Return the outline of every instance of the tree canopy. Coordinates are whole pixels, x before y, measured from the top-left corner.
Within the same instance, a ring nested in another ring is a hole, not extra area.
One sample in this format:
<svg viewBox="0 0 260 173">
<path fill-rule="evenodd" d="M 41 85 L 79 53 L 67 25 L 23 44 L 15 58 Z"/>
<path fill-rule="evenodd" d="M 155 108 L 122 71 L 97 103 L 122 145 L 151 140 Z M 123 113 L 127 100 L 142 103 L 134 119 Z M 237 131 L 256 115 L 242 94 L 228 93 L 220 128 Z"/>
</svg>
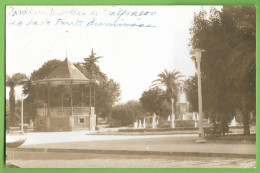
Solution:
<svg viewBox="0 0 260 173">
<path fill-rule="evenodd" d="M 158 115 L 166 117 L 170 114 L 171 114 L 171 104 L 168 102 L 167 101 L 166 91 L 163 90 L 158 87 L 155 87 L 148 90 L 149 91 L 144 91 L 142 94 L 142 95 L 139 100 L 144 110 L 145 110 L 151 114 L 155 113 Z"/>
<path fill-rule="evenodd" d="M 90 57 L 84 58 L 84 63 L 82 63 L 85 70 L 84 69 L 84 74 L 90 79 L 97 79 L 106 78 L 106 75 L 102 72 L 101 71 L 98 65 L 99 61 L 100 58 L 104 58 L 101 56 L 96 56 L 96 52 L 95 54 L 93 48 L 91 51 L 91 55 L 88 56 Z"/>
<path fill-rule="evenodd" d="M 115 105 L 113 108 L 111 112 L 112 116 L 113 119 L 121 121 L 122 125 L 132 125 L 137 119 L 142 117 L 144 115 L 144 111 L 139 101 L 131 100 L 127 102 L 127 103 Z"/>
<path fill-rule="evenodd" d="M 208 15 L 205 9 L 194 15 L 193 25 L 190 29 L 191 36 L 190 44 L 193 49 L 199 48 L 207 51 L 202 54 L 201 68 L 202 76 L 203 110 L 225 113 L 234 111 L 235 108 L 239 108 L 243 112 L 244 118 L 244 133 L 249 135 L 248 116 L 249 111 L 255 110 L 255 77 L 256 73 L 255 68 L 256 51 L 255 36 L 255 26 L 256 22 L 255 7 L 251 6 L 224 6 L 221 11 L 219 11 L 212 7 Z"/>
</svg>

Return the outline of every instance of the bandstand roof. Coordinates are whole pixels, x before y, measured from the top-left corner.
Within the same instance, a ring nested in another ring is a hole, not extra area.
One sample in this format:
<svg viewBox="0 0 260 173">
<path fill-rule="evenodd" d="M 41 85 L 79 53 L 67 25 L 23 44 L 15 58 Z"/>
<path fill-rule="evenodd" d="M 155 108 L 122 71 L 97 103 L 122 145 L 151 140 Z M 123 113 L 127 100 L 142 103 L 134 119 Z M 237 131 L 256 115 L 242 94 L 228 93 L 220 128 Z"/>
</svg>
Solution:
<svg viewBox="0 0 260 173">
<path fill-rule="evenodd" d="M 95 80 L 91 80 L 84 76 L 68 59 L 67 57 L 63 62 L 56 67 L 49 75 L 45 77 L 45 79 L 34 81 L 33 80 L 33 84 L 46 84 L 48 83 L 53 85 L 57 85 L 76 84 L 82 84 L 97 83 L 99 82 Z"/>
</svg>

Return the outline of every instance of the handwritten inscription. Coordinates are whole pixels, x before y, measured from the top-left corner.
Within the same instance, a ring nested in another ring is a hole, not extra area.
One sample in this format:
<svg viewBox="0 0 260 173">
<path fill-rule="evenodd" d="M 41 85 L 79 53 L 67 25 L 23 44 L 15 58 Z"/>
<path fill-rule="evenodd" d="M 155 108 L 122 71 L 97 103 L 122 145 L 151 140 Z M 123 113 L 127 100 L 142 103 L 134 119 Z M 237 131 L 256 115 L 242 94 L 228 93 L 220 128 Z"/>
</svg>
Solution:
<svg viewBox="0 0 260 173">
<path fill-rule="evenodd" d="M 101 8 L 93 7 L 93 9 L 89 8 L 85 8 L 81 6 L 76 7 L 74 6 L 70 7 L 66 6 L 61 7 L 61 6 L 54 7 L 48 6 L 43 7 L 35 6 L 26 7 L 22 6 L 7 6 L 7 21 L 9 26 L 62 26 L 85 27 L 118 27 L 141 28 L 155 28 L 156 26 L 152 21 L 153 18 L 156 17 L 157 13 L 156 11 L 139 10 L 135 10 L 135 11 L 127 9 L 127 7 L 115 7 L 117 6 L 109 7 L 103 7 Z"/>
</svg>

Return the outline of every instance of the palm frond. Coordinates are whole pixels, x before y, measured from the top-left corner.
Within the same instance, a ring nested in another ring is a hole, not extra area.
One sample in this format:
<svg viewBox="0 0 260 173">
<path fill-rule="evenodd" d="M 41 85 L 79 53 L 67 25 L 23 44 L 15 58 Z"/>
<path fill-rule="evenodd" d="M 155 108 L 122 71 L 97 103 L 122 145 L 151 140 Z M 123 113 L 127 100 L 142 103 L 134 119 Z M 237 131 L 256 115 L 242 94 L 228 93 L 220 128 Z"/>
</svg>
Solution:
<svg viewBox="0 0 260 173">
<path fill-rule="evenodd" d="M 150 85 L 149 89 L 150 88 L 155 87 L 164 86 L 164 84 L 160 83 L 157 83 Z"/>
</svg>

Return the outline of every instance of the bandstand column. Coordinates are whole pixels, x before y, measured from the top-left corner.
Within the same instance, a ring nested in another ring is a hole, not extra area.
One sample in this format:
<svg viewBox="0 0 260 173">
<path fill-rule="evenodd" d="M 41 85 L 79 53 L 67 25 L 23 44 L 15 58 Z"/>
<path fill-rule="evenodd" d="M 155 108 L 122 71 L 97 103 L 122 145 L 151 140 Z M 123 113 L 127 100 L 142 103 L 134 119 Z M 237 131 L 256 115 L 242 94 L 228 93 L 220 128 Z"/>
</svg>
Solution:
<svg viewBox="0 0 260 173">
<path fill-rule="evenodd" d="M 73 87 L 72 82 L 70 86 L 71 90 L 71 115 L 73 115 Z"/>
<path fill-rule="evenodd" d="M 48 110 L 48 114 L 45 119 L 46 130 L 49 131 L 50 131 L 50 126 L 51 122 L 49 121 L 51 121 L 50 116 L 50 84 L 51 83 L 47 82 L 47 91 L 48 95 L 47 93 L 48 97 L 48 102 L 47 100 L 48 104 L 47 102 Z"/>
<path fill-rule="evenodd" d="M 62 112 L 62 116 L 64 114 L 63 111 L 63 86 L 61 86 L 61 102 Z"/>
<path fill-rule="evenodd" d="M 74 126 L 74 122 L 73 111 L 73 84 L 72 82 L 70 86 L 71 90 L 71 115 L 69 117 L 69 130 L 72 131 Z"/>
<path fill-rule="evenodd" d="M 37 125 L 38 121 L 37 123 L 38 118 L 38 101 L 39 97 L 38 92 L 38 86 L 39 88 L 38 84 L 37 82 L 35 91 L 36 93 L 36 117 L 35 121 Z M 45 110 L 44 109 L 44 111 L 45 111 Z"/>
<path fill-rule="evenodd" d="M 47 91 L 48 95 L 47 93 L 48 97 L 47 103 L 48 107 L 48 117 L 50 114 L 50 109 L 49 111 L 50 105 L 50 85 L 48 81 L 47 86 Z"/>
<path fill-rule="evenodd" d="M 37 82 L 36 87 L 36 112 L 38 108 L 38 101 L 39 97 L 38 92 L 38 87 L 39 87 Z"/>
<path fill-rule="evenodd" d="M 82 108 L 84 106 L 83 101 L 83 90 L 84 86 L 82 86 L 81 91 L 81 102 Z"/>
</svg>

